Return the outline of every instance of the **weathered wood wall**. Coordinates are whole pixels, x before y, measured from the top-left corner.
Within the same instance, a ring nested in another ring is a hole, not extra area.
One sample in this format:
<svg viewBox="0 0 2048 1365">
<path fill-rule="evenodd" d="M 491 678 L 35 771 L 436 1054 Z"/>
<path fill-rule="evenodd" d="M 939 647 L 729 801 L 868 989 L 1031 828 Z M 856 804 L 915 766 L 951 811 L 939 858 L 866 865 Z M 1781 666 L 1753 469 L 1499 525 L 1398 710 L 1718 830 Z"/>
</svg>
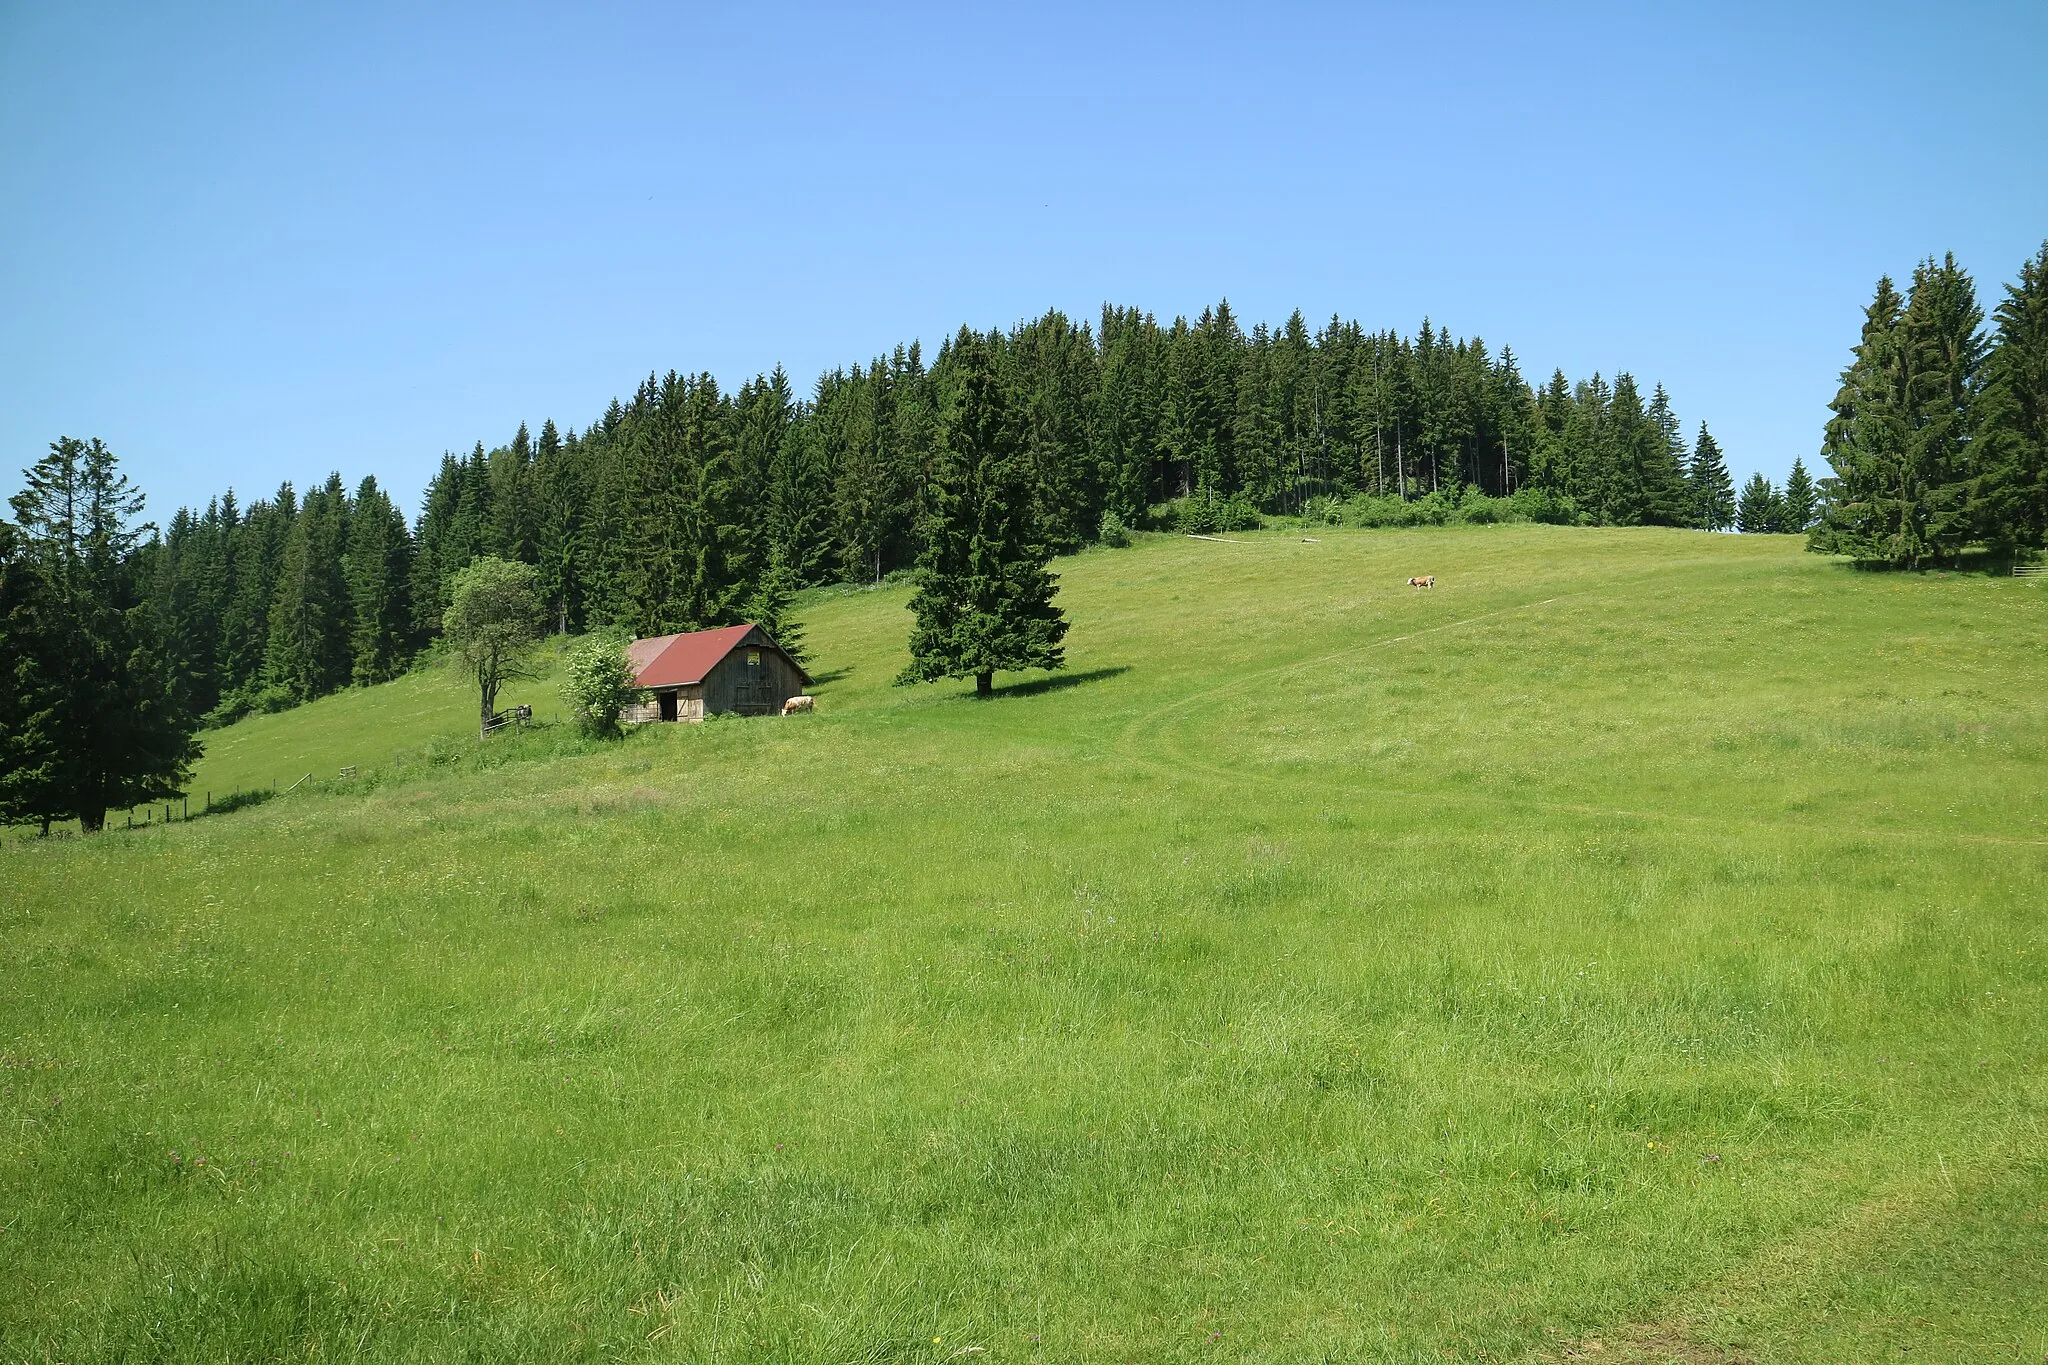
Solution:
<svg viewBox="0 0 2048 1365">
<path fill-rule="evenodd" d="M 790 660 L 761 633 L 755 630 L 712 669 L 703 682 L 703 708 L 705 715 L 732 712 L 744 715 L 779 714 L 784 701 L 803 692 L 803 677 Z"/>
<path fill-rule="evenodd" d="M 804 678 L 798 667 L 756 627 L 743 637 L 738 645 L 713 666 L 701 683 L 660 690 L 676 695 L 674 720 L 697 721 L 710 714 L 778 715 L 786 699 L 804 694 Z M 651 695 L 645 703 L 623 709 L 621 719 L 629 723 L 648 723 L 663 720 L 660 695 Z"/>
</svg>

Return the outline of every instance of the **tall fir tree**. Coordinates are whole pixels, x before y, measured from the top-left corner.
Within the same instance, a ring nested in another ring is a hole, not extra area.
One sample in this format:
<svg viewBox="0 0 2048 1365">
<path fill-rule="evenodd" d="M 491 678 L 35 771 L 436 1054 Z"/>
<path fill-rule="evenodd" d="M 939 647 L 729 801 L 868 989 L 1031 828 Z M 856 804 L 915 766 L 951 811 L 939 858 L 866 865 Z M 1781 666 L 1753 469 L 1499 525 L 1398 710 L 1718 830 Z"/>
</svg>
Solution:
<svg viewBox="0 0 2048 1365">
<path fill-rule="evenodd" d="M 791 660 L 802 666 L 809 662 L 808 652 L 803 644 L 803 626 L 791 614 L 792 601 L 801 584 L 780 546 L 771 546 L 766 563 L 741 611 L 744 621 L 757 626 L 767 633 Z"/>
<path fill-rule="evenodd" d="M 1745 483 L 1737 503 L 1736 518 L 1737 529 L 1744 534 L 1771 534 L 1785 529 L 1784 508 L 1780 494 L 1763 474 L 1757 472 Z"/>
<path fill-rule="evenodd" d="M 1907 569 L 1951 561 L 1979 529 L 1988 483 L 1975 441 L 1975 403 L 1986 348 L 1972 282 L 1950 257 L 1918 266 L 1909 295 L 1902 301 L 1888 278 L 1881 280 L 1827 426 L 1824 450 L 1835 472 L 1826 489 L 1826 519 L 1811 535 L 1811 547 Z"/>
<path fill-rule="evenodd" d="M 305 498 L 286 542 L 269 614 L 269 635 L 264 664 L 265 683 L 296 703 L 316 698 L 346 683 L 349 675 L 350 604 L 341 551 L 346 538 L 346 508 L 338 476 Z"/>
<path fill-rule="evenodd" d="M 157 617 L 144 598 L 138 560 L 143 500 L 102 442 L 61 438 L 25 476 L 23 490 L 11 499 L 19 529 L 15 559 L 38 578 L 39 619 L 27 688 L 33 731 L 16 732 L 5 744 L 51 760 L 28 782 L 2 788 L 11 816 L 43 820 L 76 818 L 88 834 L 104 828 L 107 811 L 179 794 L 200 751 L 172 669 L 156 635 Z"/>
<path fill-rule="evenodd" d="M 536 448 L 532 479 L 535 561 L 552 631 L 563 634 L 582 624 L 584 591 L 584 522 L 587 515 L 588 481 L 581 462 L 581 445 L 572 431 L 566 443 L 551 418 L 544 421 Z"/>
<path fill-rule="evenodd" d="M 411 541 L 403 515 L 370 477 L 364 477 L 358 488 L 349 520 L 342 572 L 350 607 L 349 680 L 358 685 L 375 684 L 399 675 L 409 661 L 412 630 L 410 595 Z"/>
<path fill-rule="evenodd" d="M 1096 464 L 1106 507 L 1128 525 L 1141 525 L 1157 489 L 1158 423 L 1157 327 L 1153 320 L 1135 310 L 1104 306 L 1099 336 L 1101 377 L 1097 392 L 1093 426 Z"/>
<path fill-rule="evenodd" d="M 1662 383 L 1656 385 L 1645 415 L 1645 428 L 1640 439 L 1643 453 L 1642 479 L 1645 493 L 1645 520 L 1653 525 L 1684 526 L 1692 524 L 1690 491 L 1686 477 L 1686 453 L 1680 423 Z"/>
<path fill-rule="evenodd" d="M 527 425 L 522 421 L 510 445 L 495 451 L 488 457 L 488 476 L 490 488 L 490 527 L 485 550 L 511 561 L 530 563 L 536 562 L 536 518 L 532 444 Z"/>
<path fill-rule="evenodd" d="M 1984 387 L 1980 397 L 1983 483 L 1979 529 L 1988 541 L 2004 549 L 2040 549 L 2048 539 L 2048 242 L 2022 268 L 1995 311 L 1996 336 L 1984 370 Z"/>
<path fill-rule="evenodd" d="M 1898 331 L 1905 304 L 1889 276 L 1881 278 L 1864 317 L 1860 338 L 1844 371 L 1824 432 L 1823 452 L 1834 473 L 1825 483 L 1824 521 L 1810 533 L 1809 548 L 1846 554 L 1860 561 L 1912 567 L 1927 558 L 1926 509 L 1906 454 L 1908 402 Z"/>
<path fill-rule="evenodd" d="M 1096 464 L 1091 455 L 1088 425 L 1099 376 L 1095 346 L 1089 331 L 1055 310 L 1021 328 L 1002 352 L 1012 370 L 1010 386 L 1016 397 L 1023 452 L 1032 477 L 1041 530 L 1057 553 L 1074 550 L 1094 535 L 1101 507 Z"/>
<path fill-rule="evenodd" d="M 1913 289 L 1899 327 L 1909 369 L 1911 434 L 1907 457 L 1917 469 L 1929 503 L 1927 536 L 1938 562 L 1953 562 L 1962 548 L 1976 537 L 1986 484 L 1977 437 L 1977 399 L 1988 342 L 1982 332 L 1983 316 L 1971 277 L 1957 265 L 1951 253 L 1938 265 L 1930 259 L 1916 271 Z"/>
<path fill-rule="evenodd" d="M 1814 523 L 1818 509 L 1816 488 L 1801 458 L 1795 457 L 1784 488 L 1781 502 L 1783 524 L 1777 529 L 1793 533 L 1806 533 Z"/>
<path fill-rule="evenodd" d="M 59 623 L 52 612 L 48 588 L 28 542 L 13 523 L 0 521 L 0 824 L 40 822 L 46 834 L 52 820 L 64 818 L 68 803 L 60 780 L 65 767 L 63 720 L 62 670 L 52 666 L 63 644 Z"/>
<path fill-rule="evenodd" d="M 1687 482 L 1692 525 L 1700 529 L 1719 531 L 1731 528 L 1735 524 L 1736 498 L 1733 483 L 1718 443 L 1703 422 L 1700 427 L 1688 465 Z"/>
<path fill-rule="evenodd" d="M 1001 370 L 986 341 L 963 331 L 953 346 L 937 432 L 933 473 L 922 498 L 917 588 L 910 605 L 916 620 L 910 639 L 911 660 L 898 682 L 930 681 L 945 677 L 975 677 L 977 696 L 992 695 L 994 672 L 1063 667 L 1064 615 L 1054 603 L 1058 580 L 1046 569 L 1050 556 L 1036 530 L 1030 472 L 1021 456 L 1019 435 Z"/>
<path fill-rule="evenodd" d="M 766 511 L 768 544 L 800 585 L 824 581 L 829 575 L 832 558 L 832 480 L 818 429 L 807 411 L 799 411 L 783 434 L 771 469 Z"/>
</svg>

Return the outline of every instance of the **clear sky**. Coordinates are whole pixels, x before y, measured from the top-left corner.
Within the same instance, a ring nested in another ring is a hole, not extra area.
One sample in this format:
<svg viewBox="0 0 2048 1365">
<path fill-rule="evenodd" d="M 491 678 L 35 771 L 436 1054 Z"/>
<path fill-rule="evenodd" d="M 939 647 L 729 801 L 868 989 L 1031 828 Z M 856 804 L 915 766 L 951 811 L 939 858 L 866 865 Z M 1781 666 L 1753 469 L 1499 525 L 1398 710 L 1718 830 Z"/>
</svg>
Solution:
<svg viewBox="0 0 2048 1365">
<path fill-rule="evenodd" d="M 521 421 L 586 425 L 652 370 L 709 370 L 730 386 L 781 361 L 804 389 L 820 370 L 971 324 L 1005 325 L 1055 306 L 1091 319 L 1105 300 L 1187 315 L 1226 295 L 1245 322 L 1303 313 L 1413 331 L 1423 317 L 1515 349 L 1531 379 L 1624 369 L 1667 386 L 1688 429 L 1711 423 L 1738 478 L 1815 455 L 1821 422 L 1876 277 L 1953 249 L 1990 303 L 2048 231 L 2048 4 L 1576 5 L 717 7 L 39 4 L 0 0 L 0 490 L 59 434 L 106 437 L 161 516 L 232 484 L 242 496 L 369 471 L 412 506 L 443 450 L 506 441 Z"/>
</svg>

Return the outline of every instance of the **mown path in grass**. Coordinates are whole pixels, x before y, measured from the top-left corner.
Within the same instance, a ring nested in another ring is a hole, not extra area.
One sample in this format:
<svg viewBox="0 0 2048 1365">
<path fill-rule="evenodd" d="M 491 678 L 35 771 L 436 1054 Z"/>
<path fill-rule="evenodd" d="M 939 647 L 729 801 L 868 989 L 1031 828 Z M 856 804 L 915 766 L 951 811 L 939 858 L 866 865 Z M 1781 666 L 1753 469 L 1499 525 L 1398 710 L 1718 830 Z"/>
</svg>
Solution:
<svg viewBox="0 0 2048 1365">
<path fill-rule="evenodd" d="M 1960 1361 L 2026 1345 L 2039 1292 L 2045 973 L 2043 591 L 1984 579 L 1864 577 L 1761 538 L 1495 528 L 1146 544 L 1062 562 L 1072 667 L 974 702 L 969 683 L 900 690 L 905 590 L 831 594 L 810 619 L 825 684 L 816 718 L 662 728 L 600 753 L 557 752 L 546 735 L 189 827 L 5 850 L 0 1019 L 12 1144 L 0 1149 L 0 1339 L 24 1357 L 1029 1360 L 1513 1359 L 1590 1347 L 1804 1361 L 1867 1342 Z"/>
</svg>

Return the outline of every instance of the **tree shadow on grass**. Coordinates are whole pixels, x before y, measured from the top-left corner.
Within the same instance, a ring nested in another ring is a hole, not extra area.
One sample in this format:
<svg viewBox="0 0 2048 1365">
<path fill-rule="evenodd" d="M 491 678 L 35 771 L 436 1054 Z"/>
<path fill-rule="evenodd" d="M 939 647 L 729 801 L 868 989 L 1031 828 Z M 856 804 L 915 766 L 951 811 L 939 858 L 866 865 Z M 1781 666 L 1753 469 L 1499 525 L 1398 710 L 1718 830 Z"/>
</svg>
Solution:
<svg viewBox="0 0 2048 1365">
<path fill-rule="evenodd" d="M 1944 577 L 1949 576 L 2007 578 L 2016 576 L 2015 570 L 2035 567 L 2038 562 L 2010 552 L 1972 548 L 1959 553 L 1952 562 L 1923 564 L 1913 567 L 1905 567 L 1881 560 L 1857 559 L 1845 554 L 1831 556 L 1833 567 L 1844 573 L 1864 575 L 1911 577 Z"/>
<path fill-rule="evenodd" d="M 1009 697 L 1028 697 L 1105 680 L 1131 671 L 1129 666 L 1117 665 L 1096 668 L 1077 672 L 1056 672 L 1043 677 L 996 687 L 991 700 Z"/>
<path fill-rule="evenodd" d="M 811 674 L 811 684 L 820 686 L 841 680 L 852 671 L 848 668 L 843 667 L 817 672 Z"/>
</svg>

